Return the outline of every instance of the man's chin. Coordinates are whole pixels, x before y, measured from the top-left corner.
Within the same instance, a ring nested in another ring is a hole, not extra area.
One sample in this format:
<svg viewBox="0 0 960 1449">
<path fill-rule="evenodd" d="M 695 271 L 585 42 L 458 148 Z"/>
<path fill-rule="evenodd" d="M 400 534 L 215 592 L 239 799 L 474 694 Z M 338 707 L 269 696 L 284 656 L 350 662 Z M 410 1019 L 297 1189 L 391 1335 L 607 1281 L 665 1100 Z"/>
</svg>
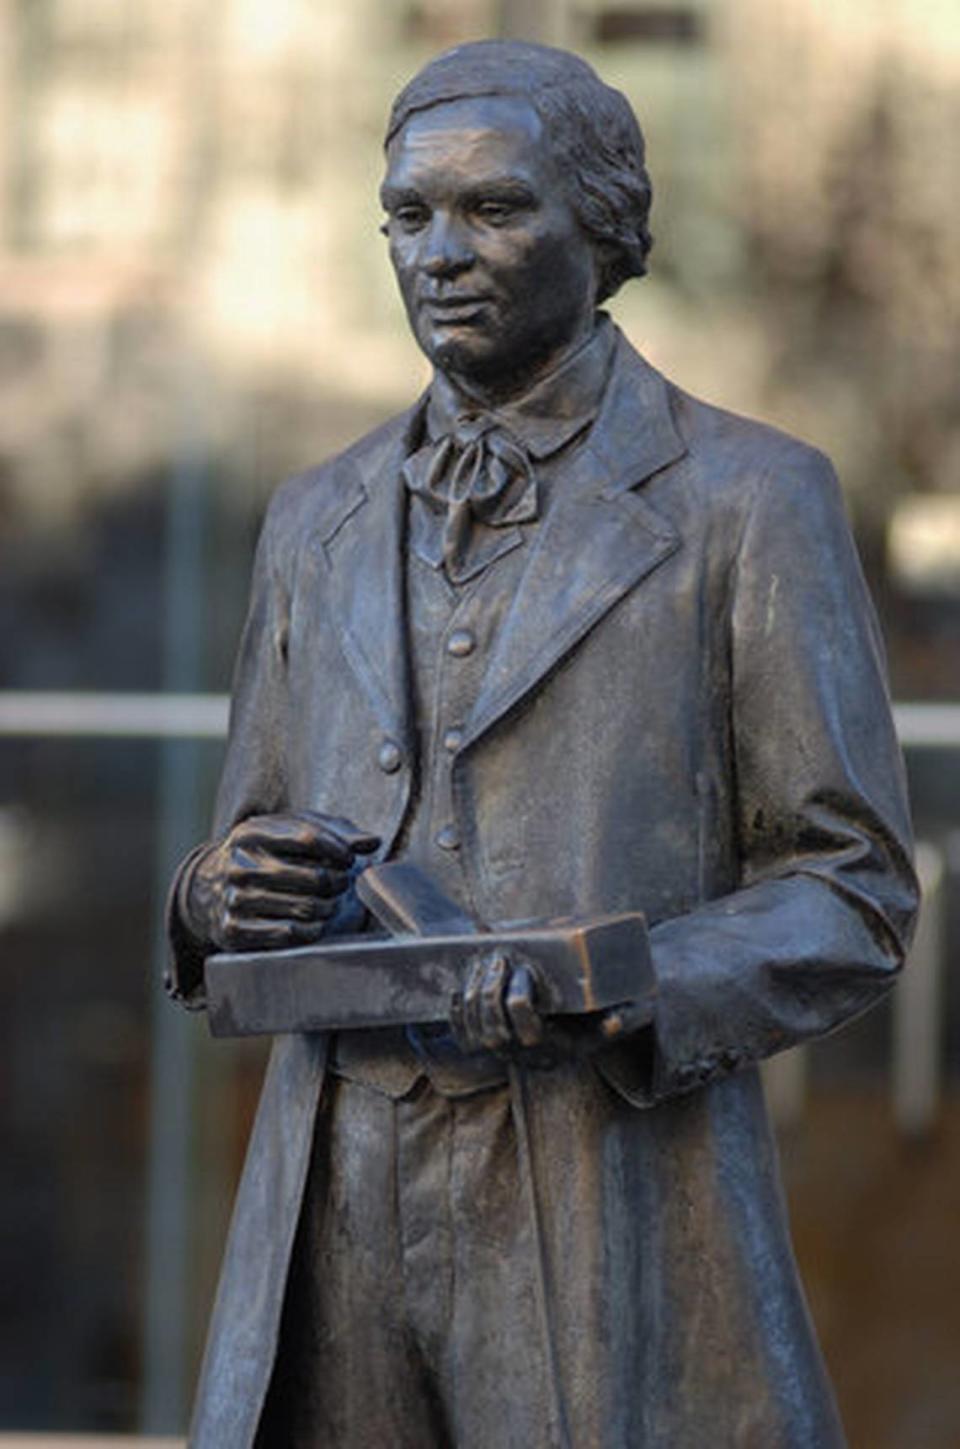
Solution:
<svg viewBox="0 0 960 1449">
<path fill-rule="evenodd" d="M 534 383 L 555 352 L 547 343 L 547 337 L 536 340 L 542 345 L 524 348 L 520 338 L 504 339 L 501 335 L 495 338 L 480 329 L 463 327 L 455 328 L 433 328 L 427 333 L 421 332 L 417 339 L 421 349 L 435 368 L 448 376 L 468 392 L 487 395 L 494 399 L 499 395 L 510 396 L 521 393 Z"/>
<path fill-rule="evenodd" d="M 493 403 L 497 397 L 523 391 L 527 382 L 535 375 L 535 370 L 521 363 L 516 350 L 493 344 L 486 338 L 462 335 L 438 337 L 434 334 L 426 342 L 420 341 L 421 348 L 434 368 L 446 375 L 465 392 Z"/>
<path fill-rule="evenodd" d="M 431 363 L 439 370 L 469 379 L 475 378 L 479 381 L 497 370 L 496 349 L 492 349 L 483 338 L 465 328 L 455 329 L 432 330 L 428 337 L 421 339 L 421 346 Z"/>
</svg>

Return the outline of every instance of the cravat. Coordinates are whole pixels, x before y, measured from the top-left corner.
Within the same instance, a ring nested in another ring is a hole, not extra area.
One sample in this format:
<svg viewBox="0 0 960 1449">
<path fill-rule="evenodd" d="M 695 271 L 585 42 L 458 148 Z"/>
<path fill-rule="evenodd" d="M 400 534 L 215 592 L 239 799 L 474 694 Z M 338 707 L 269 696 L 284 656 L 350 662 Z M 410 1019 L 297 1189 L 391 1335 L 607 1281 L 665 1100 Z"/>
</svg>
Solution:
<svg viewBox="0 0 960 1449">
<path fill-rule="evenodd" d="M 537 480 L 526 449 L 492 414 L 461 414 L 451 431 L 410 457 L 403 468 L 408 488 L 438 514 L 444 515 L 443 540 L 443 562 L 448 578 L 454 583 L 462 582 L 472 572 L 468 555 L 475 523 L 497 527 L 531 521 L 537 518 Z"/>
</svg>

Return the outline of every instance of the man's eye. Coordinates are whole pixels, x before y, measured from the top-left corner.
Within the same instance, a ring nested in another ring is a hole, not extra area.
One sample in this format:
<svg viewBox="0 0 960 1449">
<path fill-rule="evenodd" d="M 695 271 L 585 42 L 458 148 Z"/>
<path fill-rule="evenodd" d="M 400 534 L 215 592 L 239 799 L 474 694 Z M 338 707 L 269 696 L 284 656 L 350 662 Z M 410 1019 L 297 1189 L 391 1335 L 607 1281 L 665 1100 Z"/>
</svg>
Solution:
<svg viewBox="0 0 960 1449">
<path fill-rule="evenodd" d="M 483 221 L 493 225 L 501 225 L 507 222 L 514 214 L 516 208 L 510 202 L 492 201 L 479 202 L 475 209 L 476 213 Z"/>
<path fill-rule="evenodd" d="M 425 226 L 429 218 L 426 207 L 410 204 L 401 206 L 392 211 L 390 215 L 390 221 L 394 222 L 405 232 L 415 231 Z"/>
</svg>

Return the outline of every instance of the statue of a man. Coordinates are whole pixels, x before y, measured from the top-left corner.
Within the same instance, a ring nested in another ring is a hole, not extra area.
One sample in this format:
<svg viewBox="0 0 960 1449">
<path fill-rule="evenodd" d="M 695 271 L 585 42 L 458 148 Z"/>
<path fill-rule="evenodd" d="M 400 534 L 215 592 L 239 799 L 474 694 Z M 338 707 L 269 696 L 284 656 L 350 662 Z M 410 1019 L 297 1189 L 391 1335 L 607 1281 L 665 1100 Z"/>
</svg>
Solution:
<svg viewBox="0 0 960 1449">
<path fill-rule="evenodd" d="M 538 1014 L 536 984 L 520 964 L 499 959 L 471 981 L 457 1036 L 402 1029 L 285 1036 L 275 1044 L 231 1231 L 193 1427 L 197 1449 L 440 1449 L 748 1449 L 827 1449 L 843 1441 L 789 1248 L 756 1062 L 852 1018 L 887 991 L 901 963 L 915 907 L 907 812 L 875 625 L 829 462 L 803 443 L 690 398 L 643 361 L 599 306 L 647 263 L 650 192 L 641 134 L 628 104 L 575 56 L 535 45 L 491 42 L 457 47 L 426 66 L 398 97 L 390 119 L 382 195 L 390 253 L 414 336 L 435 370 L 429 390 L 410 410 L 274 495 L 258 553 L 214 838 L 185 861 L 173 891 L 174 994 L 203 1005 L 203 960 L 210 951 L 285 947 L 364 926 L 352 881 L 365 861 L 397 857 L 417 864 L 474 918 L 489 923 L 632 910 L 646 912 L 657 988 L 653 1023 L 640 1016 L 561 1035 Z"/>
</svg>

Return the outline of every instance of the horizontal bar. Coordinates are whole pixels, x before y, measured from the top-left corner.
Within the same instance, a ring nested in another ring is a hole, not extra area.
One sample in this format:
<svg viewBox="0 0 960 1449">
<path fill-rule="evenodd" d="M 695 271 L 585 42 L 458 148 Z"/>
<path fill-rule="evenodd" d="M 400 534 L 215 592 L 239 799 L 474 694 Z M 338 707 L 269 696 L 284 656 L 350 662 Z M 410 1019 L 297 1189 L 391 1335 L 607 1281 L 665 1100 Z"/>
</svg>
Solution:
<svg viewBox="0 0 960 1449">
<path fill-rule="evenodd" d="M 904 748 L 947 748 L 960 746 L 960 703 L 901 703 L 894 705 L 894 719 L 900 741 Z"/>
<path fill-rule="evenodd" d="M 47 736 L 81 736 L 165 738 L 222 738 L 226 733 L 230 698 L 223 694 L 71 692 L 0 690 L 0 736 L 42 737 Z M 905 748 L 960 748 L 960 703 L 896 703 L 893 714 L 900 739 Z"/>
<path fill-rule="evenodd" d="M 159 738 L 223 738 L 227 732 L 228 696 L 215 694 L 129 693 L 0 691 L 0 735 L 34 737 L 65 736 Z"/>
<path fill-rule="evenodd" d="M 0 1433 L 0 1449 L 186 1449 L 186 1440 L 178 1438 L 146 1436 L 142 1437 L 110 1435 L 86 1435 L 34 1433 Z"/>
</svg>

